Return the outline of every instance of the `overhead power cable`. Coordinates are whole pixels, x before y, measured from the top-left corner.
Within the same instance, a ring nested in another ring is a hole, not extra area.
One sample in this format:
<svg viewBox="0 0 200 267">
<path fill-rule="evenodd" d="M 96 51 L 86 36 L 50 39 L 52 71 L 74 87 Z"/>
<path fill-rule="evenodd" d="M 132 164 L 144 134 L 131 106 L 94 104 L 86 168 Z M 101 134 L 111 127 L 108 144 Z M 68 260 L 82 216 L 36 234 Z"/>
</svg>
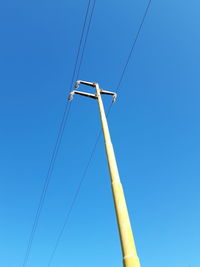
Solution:
<svg viewBox="0 0 200 267">
<path fill-rule="evenodd" d="M 49 166 L 40 197 L 39 203 L 37 209 L 34 220 L 30 235 L 28 241 L 24 258 L 22 266 L 26 267 L 29 259 L 30 253 L 36 230 L 37 229 L 39 220 L 44 203 L 46 196 L 49 184 L 51 179 L 57 156 L 61 143 L 66 124 L 69 117 L 70 110 L 71 106 L 71 103 L 67 102 L 61 122 L 55 145 L 53 151 Z M 87 38 L 87 34 L 88 30 L 86 27 L 90 8 L 91 0 L 89 0 L 88 3 L 84 21 L 83 25 L 80 39 L 74 68 L 72 78 L 69 89 L 69 91 L 71 91 L 77 69 L 77 67 L 80 71 L 80 67 L 78 65 L 78 61 L 80 56 L 81 48 L 83 41 L 85 30 L 86 32 L 86 40 Z"/>
<path fill-rule="evenodd" d="M 70 217 L 71 214 L 78 197 L 79 194 L 83 183 L 87 174 L 88 169 L 91 163 L 93 157 L 95 153 L 97 145 L 101 135 L 101 130 L 98 135 L 98 137 L 93 148 L 88 161 L 85 167 L 82 175 L 77 188 L 75 192 L 69 208 L 66 214 L 64 222 L 56 240 L 55 246 L 54 246 L 48 262 L 47 267 L 49 267 L 50 266 L 52 262 L 59 244 L 66 227 L 69 221 Z"/>
<path fill-rule="evenodd" d="M 76 72 L 77 74 L 77 68 L 80 72 L 80 57 L 81 49 L 82 47 L 82 52 L 81 57 L 82 59 L 82 55 L 84 52 L 85 48 L 84 48 L 87 38 L 88 27 L 90 27 L 91 20 L 88 26 L 87 25 L 88 18 L 90 9 L 91 1 L 92 0 L 89 0 L 88 3 L 86 12 L 85 17 L 81 34 L 81 37 L 79 43 L 77 55 L 76 57 L 74 69 L 70 85 L 69 89 L 69 93 L 72 90 L 73 84 L 75 80 Z M 86 31 L 86 33 L 85 42 L 83 43 L 85 31 Z M 78 66 L 79 64 L 79 68 Z"/>
<path fill-rule="evenodd" d="M 80 58 L 79 66 L 77 72 L 76 78 L 75 81 L 77 81 L 79 77 L 81 66 L 82 66 L 83 58 L 85 50 L 88 37 L 88 36 L 90 29 L 91 24 L 94 11 L 96 3 L 96 0 L 94 0 L 92 7 L 90 16 L 88 26 L 87 28 L 85 40 L 83 45 L 82 52 Z"/>
<path fill-rule="evenodd" d="M 99 134 L 88 161 L 84 170 L 76 191 L 73 198 L 69 209 L 66 215 L 64 223 L 58 235 L 56 242 L 54 246 L 47 265 L 48 267 L 50 266 L 52 262 L 59 244 L 62 236 L 63 234 L 70 217 L 72 210 L 78 197 L 78 195 L 81 189 L 83 182 L 85 178 L 90 164 L 94 154 L 95 154 L 96 148 L 97 145 L 101 134 L 101 132 L 99 132 Z M 82 51 L 80 58 L 78 70 L 76 75 L 76 79 L 77 81 L 79 76 L 82 63 L 87 41 L 89 33 L 93 15 L 96 3 L 96 0 L 94 0 L 91 10 L 89 21 L 87 28 L 85 39 L 83 46 Z M 78 60 L 75 61 L 78 62 Z"/>
<path fill-rule="evenodd" d="M 152 0 L 149 0 L 143 16 L 137 32 L 135 37 L 133 41 L 133 43 L 131 49 L 129 53 L 123 69 L 121 74 L 120 77 L 119 81 L 117 85 L 116 92 L 118 92 L 126 71 L 128 65 L 132 56 L 134 50 L 140 34 L 145 20 L 151 4 Z"/>
<path fill-rule="evenodd" d="M 66 214 L 65 219 L 60 231 L 56 240 L 55 246 L 54 246 L 48 262 L 47 267 L 49 267 L 50 266 L 52 262 L 59 245 L 60 242 L 68 223 L 70 218 L 70 216 L 78 198 L 78 196 L 82 187 L 84 181 L 86 177 L 87 173 L 88 170 L 93 158 L 96 151 L 97 145 L 99 141 L 101 134 L 102 130 L 100 130 L 94 145 L 88 161 L 82 175 L 79 183 L 76 190 L 70 206 L 69 209 Z M 117 86 L 115 91 L 118 92 L 119 88 L 124 77 L 125 72 L 132 55 L 139 36 L 141 32 L 143 25 L 149 9 L 152 0 L 149 0 L 148 4 L 146 8 L 140 24 L 137 32 L 132 45 L 130 52 L 126 61 L 121 75 Z M 108 117 L 111 111 L 113 102 L 111 104 L 107 112 L 106 116 Z"/>
<path fill-rule="evenodd" d="M 55 145 L 53 151 L 49 166 L 40 197 L 39 203 L 37 209 L 32 228 L 29 238 L 27 246 L 26 252 L 23 263 L 23 267 L 27 266 L 28 261 L 32 245 L 36 230 L 38 225 L 39 219 L 46 195 L 47 191 L 50 181 L 53 170 L 60 145 L 63 134 L 65 127 L 67 119 L 68 119 L 71 106 L 71 104 L 67 104 L 65 109 L 62 120 L 60 126 Z"/>
</svg>

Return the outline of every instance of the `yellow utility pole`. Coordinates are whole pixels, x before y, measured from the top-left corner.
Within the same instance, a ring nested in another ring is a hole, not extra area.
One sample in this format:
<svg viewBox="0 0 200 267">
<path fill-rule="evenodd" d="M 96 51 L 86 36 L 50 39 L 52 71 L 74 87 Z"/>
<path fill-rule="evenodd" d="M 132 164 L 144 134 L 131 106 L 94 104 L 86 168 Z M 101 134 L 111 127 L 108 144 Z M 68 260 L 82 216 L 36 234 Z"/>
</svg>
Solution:
<svg viewBox="0 0 200 267">
<path fill-rule="evenodd" d="M 116 98 L 116 93 L 111 92 L 100 89 L 98 83 L 94 83 L 82 81 L 77 81 L 75 88 L 78 88 L 80 84 L 91 86 L 96 88 L 96 94 L 92 94 L 84 92 L 76 91 L 72 91 L 69 96 L 69 100 L 72 100 L 74 94 L 78 94 L 84 96 L 90 97 L 98 100 L 98 102 L 104 137 L 107 157 L 110 174 L 113 195 L 115 207 L 118 226 L 120 237 L 123 256 L 123 263 L 124 267 L 140 267 L 140 264 L 136 249 L 131 227 L 128 211 L 122 186 L 119 175 L 117 164 L 113 147 L 110 135 L 107 121 L 102 100 L 101 94 L 107 94 L 113 96 L 113 103 Z"/>
</svg>

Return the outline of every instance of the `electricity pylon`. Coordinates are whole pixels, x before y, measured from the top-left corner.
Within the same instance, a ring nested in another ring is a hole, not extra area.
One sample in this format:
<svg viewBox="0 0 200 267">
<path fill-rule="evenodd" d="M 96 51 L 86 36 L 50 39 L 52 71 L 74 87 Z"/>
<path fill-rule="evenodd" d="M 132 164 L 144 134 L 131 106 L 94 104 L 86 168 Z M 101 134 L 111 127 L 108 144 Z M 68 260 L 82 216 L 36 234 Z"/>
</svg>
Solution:
<svg viewBox="0 0 200 267">
<path fill-rule="evenodd" d="M 113 147 L 110 135 L 107 121 L 102 100 L 101 94 L 107 94 L 113 96 L 113 102 L 115 102 L 117 94 L 112 92 L 100 89 L 98 83 L 94 83 L 83 81 L 77 81 L 75 87 L 75 88 L 79 88 L 79 84 L 82 84 L 96 88 L 96 94 L 93 94 L 74 90 L 70 94 L 68 99 L 71 100 L 73 99 L 73 95 L 76 94 L 83 96 L 89 97 L 98 100 L 98 102 L 103 131 L 106 151 L 111 181 L 116 214 L 121 243 L 123 258 L 123 263 L 124 267 L 140 267 L 140 264 L 136 249 L 131 227 L 130 221 L 127 208 L 122 186 L 120 180 L 117 164 Z"/>
</svg>

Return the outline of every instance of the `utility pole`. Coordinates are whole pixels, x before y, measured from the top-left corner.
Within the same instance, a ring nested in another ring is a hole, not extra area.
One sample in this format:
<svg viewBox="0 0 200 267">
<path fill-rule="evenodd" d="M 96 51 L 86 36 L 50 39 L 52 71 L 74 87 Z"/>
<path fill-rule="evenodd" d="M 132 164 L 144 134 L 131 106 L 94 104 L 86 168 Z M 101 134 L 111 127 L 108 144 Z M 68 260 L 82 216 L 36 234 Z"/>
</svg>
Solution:
<svg viewBox="0 0 200 267">
<path fill-rule="evenodd" d="M 96 94 L 93 94 L 74 90 L 70 94 L 68 99 L 71 100 L 73 99 L 73 95 L 76 94 L 83 96 L 89 97 L 98 100 L 98 102 L 103 131 L 106 151 L 111 181 L 114 201 L 117 220 L 120 237 L 121 244 L 123 257 L 123 263 L 124 267 L 140 267 L 140 264 L 136 249 L 131 227 L 130 221 L 123 190 L 120 180 L 117 164 L 113 147 L 110 135 L 107 121 L 102 100 L 101 94 L 107 94 L 113 96 L 113 102 L 115 102 L 117 94 L 112 92 L 100 89 L 98 83 L 94 83 L 83 81 L 77 81 L 75 87 L 75 88 L 79 88 L 79 84 L 82 84 L 96 88 Z"/>
</svg>

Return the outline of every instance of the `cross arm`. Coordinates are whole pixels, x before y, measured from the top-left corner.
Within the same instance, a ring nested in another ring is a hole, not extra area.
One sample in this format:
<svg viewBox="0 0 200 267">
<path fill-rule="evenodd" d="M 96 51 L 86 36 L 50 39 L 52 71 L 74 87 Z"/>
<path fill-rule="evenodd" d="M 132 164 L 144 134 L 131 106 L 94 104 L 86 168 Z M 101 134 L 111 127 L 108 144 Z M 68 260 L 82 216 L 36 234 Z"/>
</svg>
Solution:
<svg viewBox="0 0 200 267">
<path fill-rule="evenodd" d="M 78 94 L 79 95 L 89 97 L 95 99 L 97 99 L 97 96 L 94 94 L 84 92 L 73 90 L 75 91 L 73 91 L 69 94 L 68 99 L 70 102 L 73 98 L 74 94 Z"/>
</svg>

